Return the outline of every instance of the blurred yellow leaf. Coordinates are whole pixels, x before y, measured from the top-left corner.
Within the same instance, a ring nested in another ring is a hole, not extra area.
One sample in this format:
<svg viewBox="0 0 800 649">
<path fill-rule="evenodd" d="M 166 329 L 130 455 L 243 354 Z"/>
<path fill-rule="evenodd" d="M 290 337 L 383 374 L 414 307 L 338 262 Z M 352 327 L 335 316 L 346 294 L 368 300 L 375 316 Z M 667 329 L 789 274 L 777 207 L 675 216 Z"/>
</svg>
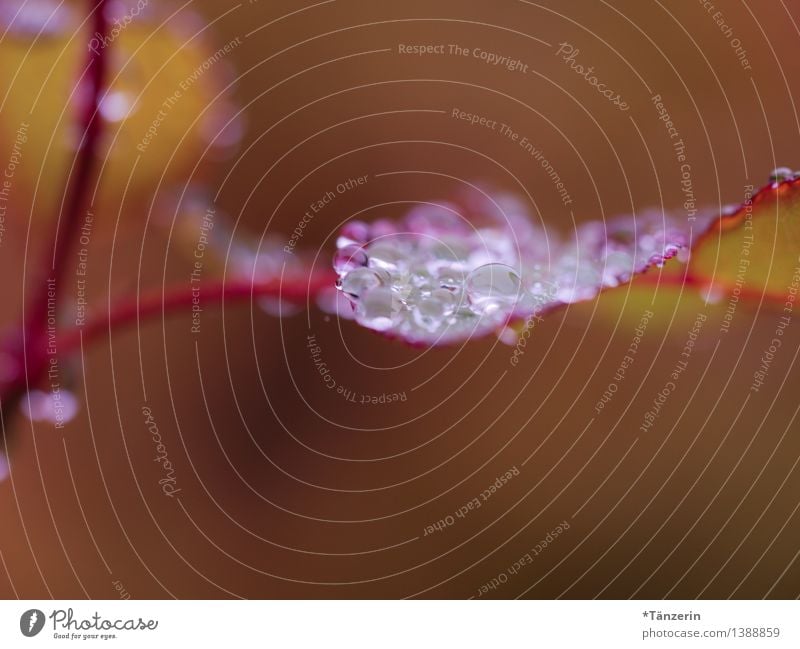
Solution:
<svg viewBox="0 0 800 649">
<path fill-rule="evenodd" d="M 213 137 L 221 147 L 236 141 L 236 123 L 221 133 L 220 129 L 233 114 L 233 105 L 228 96 L 214 99 L 232 78 L 229 59 L 240 41 L 211 46 L 204 23 L 185 11 L 163 23 L 164 7 L 132 15 L 130 6 L 104 40 L 90 34 L 90 20 L 81 28 L 82 15 L 74 5 L 52 14 L 47 24 L 39 2 L 25 3 L 3 0 L 10 5 L 21 5 L 20 15 L 10 24 L 8 34 L 0 43 L 0 87 L 7 89 L 0 111 L 0 133 L 6 142 L 16 142 L 21 127 L 25 132 L 25 141 L 20 144 L 21 163 L 15 173 L 15 190 L 29 191 L 41 176 L 38 199 L 60 199 L 64 178 L 81 138 L 76 126 L 85 87 L 78 82 L 86 69 L 89 46 L 109 56 L 108 87 L 100 111 L 105 124 L 103 140 L 99 151 L 100 191 L 96 204 L 116 207 L 126 186 L 129 200 L 149 200 L 161 181 L 162 187 L 185 180 Z M 10 9 L 3 9 L 0 19 L 10 20 L 16 14 Z"/>
</svg>

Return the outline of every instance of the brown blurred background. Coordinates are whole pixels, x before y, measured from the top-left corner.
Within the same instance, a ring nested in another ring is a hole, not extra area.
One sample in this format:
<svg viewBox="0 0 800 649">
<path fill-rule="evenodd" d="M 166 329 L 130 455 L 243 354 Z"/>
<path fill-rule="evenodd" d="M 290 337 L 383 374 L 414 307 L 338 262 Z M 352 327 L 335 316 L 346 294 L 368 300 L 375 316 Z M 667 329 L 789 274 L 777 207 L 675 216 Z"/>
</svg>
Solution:
<svg viewBox="0 0 800 649">
<path fill-rule="evenodd" d="M 663 308 L 647 329 L 633 365 L 608 406 L 597 415 L 595 406 L 625 356 L 642 308 L 637 304 L 621 319 L 600 300 L 563 310 L 537 327 L 519 367 L 509 366 L 510 348 L 492 339 L 432 351 L 408 347 L 313 309 L 281 321 L 246 303 L 205 310 L 200 335 L 192 335 L 190 314 L 158 318 L 99 342 L 69 362 L 82 410 L 63 431 L 19 417 L 8 425 L 11 475 L 0 486 L 0 593 L 5 597 L 116 598 L 120 586 L 134 598 L 649 597 L 797 597 L 800 593 L 798 497 L 800 442 L 796 413 L 798 324 L 791 325 L 760 393 L 749 393 L 752 376 L 775 328 L 776 313 L 739 306 L 730 333 L 719 336 L 719 313 L 712 309 L 684 376 L 647 434 L 638 426 L 680 356 L 690 324 Z M 744 200 L 745 185 L 762 186 L 775 166 L 800 164 L 796 88 L 800 86 L 798 8 L 789 3 L 716 1 L 713 11 L 698 2 L 347 1 L 219 3 L 194 1 L 171 20 L 188 41 L 200 30 L 209 53 L 241 36 L 221 67 L 209 71 L 186 95 L 243 106 L 243 139 L 235 153 L 218 154 L 197 143 L 195 116 L 179 106 L 164 125 L 178 134 L 174 148 L 146 152 L 134 167 L 136 137 L 109 146 L 120 162 L 105 169 L 88 285 L 98 310 L 141 286 L 187 281 L 193 249 L 170 229 L 176 193 L 202 184 L 243 237 L 286 239 L 310 204 L 349 178 L 368 175 L 366 184 L 338 196 L 315 217 L 299 244 L 328 265 L 339 228 L 349 218 L 399 217 L 415 202 L 446 201 L 472 183 L 522 195 L 533 219 L 566 234 L 579 222 L 660 206 L 682 210 L 681 171 L 651 98 L 660 94 L 687 148 L 698 204 L 715 207 Z M 30 147 L 25 164 L 30 181 L 16 193 L 16 213 L 0 252 L 8 293 L 6 323 L 17 319 L 23 277 L 59 197 L 66 157 L 48 153 Z M 521 146 L 493 130 L 452 118 L 454 107 L 507 124 L 543 151 L 574 199 L 566 208 L 545 171 Z M 35 94 L 65 80 L 5 72 L 8 94 L 0 118 L 9 134 Z M 399 54 L 399 45 L 454 45 L 519 59 L 528 72 L 488 64 L 475 56 Z M 404 395 L 392 403 L 356 404 L 326 386 L 306 346 L 313 334 L 336 384 L 361 396 Z M 619 111 L 555 54 L 563 42 L 580 51 L 576 59 L 630 105 Z M 151 407 L 181 492 L 165 497 L 158 482 L 164 475 L 141 409 Z M 512 468 L 517 474 L 463 519 L 453 515 Z M 50 141 L 37 116 L 66 104 L 62 89 L 33 111 L 30 129 Z M 75 27 L 77 45 L 67 50 L 78 71 L 87 33 Z M 515 573 L 507 570 L 538 545 L 540 552 Z M 174 87 L 155 76 L 156 97 L 166 98 Z M 731 43 L 739 39 L 752 69 L 744 69 Z M 140 109 L 146 127 L 159 101 Z M 450 514 L 454 523 L 425 534 Z M 23 48 L 8 35 L 0 47 Z"/>
</svg>

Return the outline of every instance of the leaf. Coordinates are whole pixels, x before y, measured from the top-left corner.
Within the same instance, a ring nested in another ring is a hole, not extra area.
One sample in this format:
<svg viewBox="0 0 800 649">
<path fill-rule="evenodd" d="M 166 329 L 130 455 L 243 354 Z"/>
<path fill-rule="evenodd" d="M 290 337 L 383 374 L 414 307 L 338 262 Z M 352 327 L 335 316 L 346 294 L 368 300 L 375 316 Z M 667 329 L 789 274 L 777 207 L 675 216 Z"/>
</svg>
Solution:
<svg viewBox="0 0 800 649">
<path fill-rule="evenodd" d="M 654 328 L 665 330 L 695 319 L 700 311 L 714 310 L 723 327 L 730 323 L 724 307 L 740 300 L 791 310 L 800 286 L 800 178 L 778 169 L 772 183 L 751 195 L 741 206 L 716 217 L 706 209 L 690 220 L 651 210 L 637 215 L 581 225 L 572 238 L 563 238 L 536 226 L 510 198 L 502 202 L 514 208 L 493 219 L 465 220 L 450 208 L 417 209 L 400 222 L 350 223 L 342 233 L 334 266 L 339 276 L 338 288 L 352 301 L 356 319 L 361 325 L 413 343 L 438 344 L 456 342 L 493 332 L 510 341 L 530 317 L 540 317 L 562 305 L 600 300 L 587 310 L 612 322 L 640 320 L 644 312 L 654 313 Z"/>
<path fill-rule="evenodd" d="M 762 299 L 766 305 L 781 306 L 796 295 L 800 280 L 800 180 L 793 177 L 764 186 L 756 194 L 750 187 L 745 201 L 739 208 L 718 218 L 698 241 L 692 253 L 689 268 L 691 280 L 711 295 L 720 297 L 733 295 L 759 303 Z"/>
<path fill-rule="evenodd" d="M 431 344 L 453 343 L 493 332 L 503 333 L 507 327 L 544 314 L 560 306 L 592 299 L 603 290 L 619 287 L 635 276 L 676 256 L 690 244 L 690 231 L 685 218 L 676 218 L 651 210 L 634 217 L 620 217 L 608 223 L 594 222 L 581 225 L 571 238 L 536 226 L 512 199 L 502 198 L 499 213 L 463 219 L 460 211 L 449 206 L 419 207 L 398 222 L 380 221 L 370 224 L 351 221 L 339 237 L 334 267 L 339 275 L 338 287 L 353 303 L 356 320 L 362 325 L 412 343 Z M 701 217 L 706 223 L 712 219 L 707 214 Z"/>
<path fill-rule="evenodd" d="M 88 45 L 104 50 L 109 62 L 109 85 L 101 106 L 101 117 L 106 121 L 100 154 L 102 169 L 99 204 L 118 206 L 122 188 L 127 188 L 128 200 L 148 201 L 159 186 L 184 180 L 214 136 L 221 149 L 236 140 L 237 121 L 221 133 L 220 128 L 234 112 L 230 99 L 214 99 L 232 77 L 227 59 L 235 44 L 226 50 L 209 42 L 204 24 L 193 13 L 183 12 L 162 24 L 163 13 L 149 6 L 134 17 L 127 3 L 116 4 L 119 22 L 110 32 L 105 44 L 80 26 L 83 15 L 75 6 L 50 0 L 3 0 L 0 10 L 0 28 L 9 31 L 0 44 L 0 87 L 6 89 L 0 132 L 5 142 L 18 143 L 20 163 L 14 173 L 15 193 L 24 189 L 29 193 L 41 177 L 39 192 L 51 200 L 58 200 L 63 187 L 49 179 L 64 177 L 82 137 L 75 129 L 75 120 L 85 96 L 79 80 L 86 67 Z M 37 211 L 48 216 L 48 210 Z"/>
<path fill-rule="evenodd" d="M 708 312 L 715 305 L 709 305 L 702 293 L 689 283 L 684 283 L 686 265 L 674 260 L 666 263 L 663 269 L 654 269 L 637 276 L 628 283 L 615 289 L 603 291 L 595 301 L 575 305 L 570 309 L 573 319 L 584 327 L 599 324 L 610 329 L 618 327 L 629 329 L 637 326 L 645 316 L 648 322 L 647 329 L 651 336 L 662 336 L 669 332 L 683 332 L 696 320 L 698 312 Z"/>
</svg>

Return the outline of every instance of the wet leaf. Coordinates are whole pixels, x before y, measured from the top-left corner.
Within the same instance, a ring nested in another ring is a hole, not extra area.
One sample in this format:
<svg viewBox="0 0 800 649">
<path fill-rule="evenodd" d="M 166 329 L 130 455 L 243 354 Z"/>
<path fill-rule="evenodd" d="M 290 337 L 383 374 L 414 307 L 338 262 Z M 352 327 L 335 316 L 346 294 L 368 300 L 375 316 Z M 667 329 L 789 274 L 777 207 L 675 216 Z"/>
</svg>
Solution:
<svg viewBox="0 0 800 649">
<path fill-rule="evenodd" d="M 349 223 L 340 234 L 334 268 L 339 276 L 338 286 L 353 304 L 356 320 L 363 326 L 413 343 L 430 344 L 452 343 L 493 332 L 501 334 L 533 316 L 540 316 L 564 305 L 593 299 L 602 291 L 618 288 L 646 270 L 660 267 L 689 248 L 691 231 L 684 218 L 676 218 L 659 211 L 646 211 L 634 217 L 620 217 L 607 223 L 591 222 L 580 226 L 571 237 L 538 227 L 518 209 L 467 221 L 448 209 L 426 206 L 415 209 L 399 222 Z M 710 223 L 711 217 L 707 214 L 701 218 Z"/>
<path fill-rule="evenodd" d="M 701 312 L 714 314 L 727 327 L 725 306 L 742 302 L 757 308 L 761 305 L 791 310 L 800 286 L 800 182 L 791 171 L 775 170 L 772 184 L 746 196 L 745 203 L 718 216 L 706 209 L 691 220 L 652 210 L 628 217 L 582 225 L 572 237 L 562 237 L 537 227 L 519 211 L 479 223 L 460 219 L 443 209 L 416 210 L 400 222 L 350 223 L 341 234 L 334 266 L 340 277 L 338 287 L 353 304 L 356 319 L 361 325 L 413 343 L 436 344 L 455 342 L 492 332 L 511 339 L 527 319 L 544 315 L 567 304 L 588 303 L 578 310 L 611 323 L 632 324 L 650 312 L 654 329 L 666 331 L 674 327 L 681 330 Z"/>
</svg>

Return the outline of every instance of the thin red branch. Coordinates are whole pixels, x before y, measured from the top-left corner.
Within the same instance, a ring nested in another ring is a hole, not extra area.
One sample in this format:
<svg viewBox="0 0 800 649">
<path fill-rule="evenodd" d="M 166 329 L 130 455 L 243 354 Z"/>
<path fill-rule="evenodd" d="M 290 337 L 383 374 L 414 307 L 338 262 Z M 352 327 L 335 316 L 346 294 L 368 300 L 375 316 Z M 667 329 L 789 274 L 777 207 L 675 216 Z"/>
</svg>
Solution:
<svg viewBox="0 0 800 649">
<path fill-rule="evenodd" d="M 59 349 L 61 353 L 70 353 L 80 347 L 81 339 L 86 343 L 134 324 L 145 318 L 173 313 L 192 306 L 197 297 L 186 285 L 146 294 L 138 300 L 134 297 L 120 302 L 109 312 L 100 317 L 89 319 L 85 326 L 74 328 L 59 334 Z M 305 305 L 323 289 L 333 286 L 335 275 L 331 271 L 317 273 L 306 279 L 281 282 L 277 280 L 262 283 L 236 282 L 217 282 L 203 285 L 198 298 L 204 310 L 209 302 L 243 302 L 266 296 L 278 297 L 290 303 Z"/>
<path fill-rule="evenodd" d="M 52 242 L 43 249 L 43 263 L 34 271 L 41 274 L 35 278 L 34 289 L 23 308 L 21 338 L 11 342 L 9 356 L 15 360 L 16 367 L 11 367 L 13 375 L 0 389 L 0 406 L 8 414 L 26 392 L 29 385 L 37 382 L 47 364 L 47 355 L 45 347 L 48 311 L 55 296 L 51 296 L 48 281 L 55 280 L 56 286 L 63 273 L 69 251 L 80 227 L 80 217 L 87 205 L 87 198 L 95 166 L 97 148 L 101 133 L 102 121 L 98 114 L 101 95 L 105 82 L 107 67 L 105 48 L 91 49 L 87 46 L 88 91 L 81 121 L 83 137 L 76 158 L 74 172 L 67 177 L 65 195 L 56 220 Z M 106 12 L 106 0 L 89 0 L 92 22 L 92 32 L 105 36 L 109 28 Z"/>
</svg>

